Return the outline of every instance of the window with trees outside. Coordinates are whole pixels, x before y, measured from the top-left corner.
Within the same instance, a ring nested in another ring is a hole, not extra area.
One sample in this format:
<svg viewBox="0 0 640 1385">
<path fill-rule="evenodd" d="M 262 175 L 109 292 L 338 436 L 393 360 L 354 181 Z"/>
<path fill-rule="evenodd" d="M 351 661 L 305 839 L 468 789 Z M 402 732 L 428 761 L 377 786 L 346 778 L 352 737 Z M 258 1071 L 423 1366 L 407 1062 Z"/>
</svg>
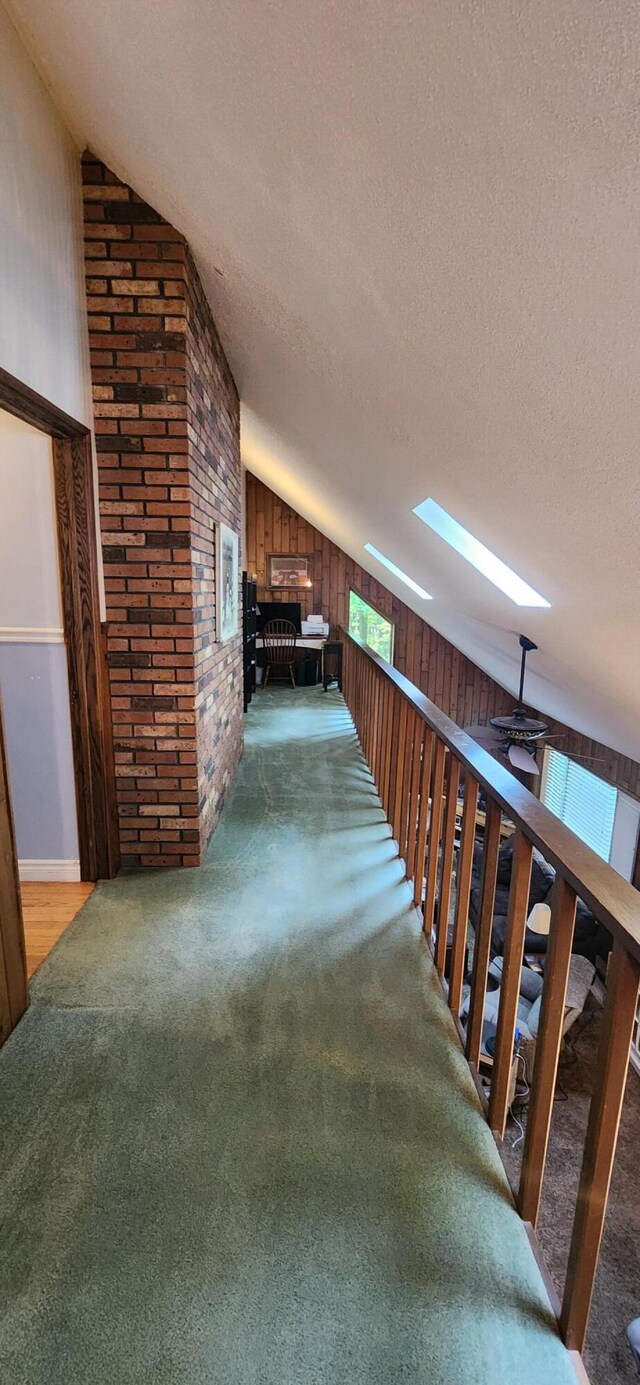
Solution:
<svg viewBox="0 0 640 1385">
<path fill-rule="evenodd" d="M 354 591 L 350 589 L 349 598 L 349 632 L 358 637 L 388 662 L 392 663 L 393 655 L 394 625 Z"/>
</svg>

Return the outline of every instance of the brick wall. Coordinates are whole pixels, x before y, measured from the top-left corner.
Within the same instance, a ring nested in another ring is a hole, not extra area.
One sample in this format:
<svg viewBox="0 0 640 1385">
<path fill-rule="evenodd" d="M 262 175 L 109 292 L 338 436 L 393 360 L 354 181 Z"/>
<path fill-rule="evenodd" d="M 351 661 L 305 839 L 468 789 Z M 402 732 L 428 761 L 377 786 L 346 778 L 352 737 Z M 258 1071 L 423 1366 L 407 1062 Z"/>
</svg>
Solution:
<svg viewBox="0 0 640 1385">
<path fill-rule="evenodd" d="M 215 522 L 222 520 L 240 534 L 241 498 L 238 395 L 185 239 L 100 162 L 86 154 L 83 161 L 87 290 L 111 682 L 122 858 L 125 865 L 199 864 L 234 776 L 242 745 L 241 636 L 223 645 L 215 640 Z"/>
<path fill-rule="evenodd" d="M 211 631 L 215 608 L 215 535 L 211 525 L 220 519 L 241 536 L 242 517 L 241 478 L 239 459 L 239 409 L 236 389 L 223 351 L 212 324 L 211 314 L 190 255 L 187 251 L 187 393 L 192 501 L 193 611 L 195 642 L 196 724 L 198 745 L 199 796 L 203 841 L 208 842 L 236 769 L 242 733 L 241 648 L 239 638 L 224 645 L 211 645 Z"/>
</svg>

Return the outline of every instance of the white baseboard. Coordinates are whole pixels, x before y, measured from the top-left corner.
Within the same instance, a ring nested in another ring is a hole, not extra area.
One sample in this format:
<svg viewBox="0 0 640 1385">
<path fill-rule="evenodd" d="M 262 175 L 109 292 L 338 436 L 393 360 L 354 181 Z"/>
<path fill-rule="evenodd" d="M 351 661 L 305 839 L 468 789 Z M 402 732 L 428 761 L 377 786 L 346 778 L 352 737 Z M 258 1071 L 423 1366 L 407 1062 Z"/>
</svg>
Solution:
<svg viewBox="0 0 640 1385">
<path fill-rule="evenodd" d="M 79 882 L 81 878 L 79 860 L 39 860 L 25 859 L 18 861 L 19 878 L 21 882 L 55 881 L 60 882 Z"/>
</svg>

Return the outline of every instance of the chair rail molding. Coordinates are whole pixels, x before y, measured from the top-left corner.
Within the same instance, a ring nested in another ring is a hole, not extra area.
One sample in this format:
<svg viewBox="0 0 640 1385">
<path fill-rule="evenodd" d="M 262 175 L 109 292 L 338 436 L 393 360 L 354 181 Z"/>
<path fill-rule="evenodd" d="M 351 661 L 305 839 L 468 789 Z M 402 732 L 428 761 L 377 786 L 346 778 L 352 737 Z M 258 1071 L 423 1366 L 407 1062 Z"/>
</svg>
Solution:
<svg viewBox="0 0 640 1385">
<path fill-rule="evenodd" d="M 64 644 L 65 640 L 63 627 L 22 627 L 0 626 L 0 643 L 21 644 Z"/>
</svg>

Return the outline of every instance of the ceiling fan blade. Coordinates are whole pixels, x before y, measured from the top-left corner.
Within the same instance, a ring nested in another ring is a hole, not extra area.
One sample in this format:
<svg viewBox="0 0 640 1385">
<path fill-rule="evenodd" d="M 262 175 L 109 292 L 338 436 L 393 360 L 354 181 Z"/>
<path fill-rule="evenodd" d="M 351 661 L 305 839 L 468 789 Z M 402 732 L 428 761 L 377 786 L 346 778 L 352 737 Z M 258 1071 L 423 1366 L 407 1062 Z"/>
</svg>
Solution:
<svg viewBox="0 0 640 1385">
<path fill-rule="evenodd" d="M 466 734 L 470 736 L 480 744 L 493 745 L 499 743 L 500 738 L 497 732 L 491 726 L 483 725 L 472 725 L 463 728 Z"/>
<path fill-rule="evenodd" d="M 581 760 L 587 762 L 604 763 L 605 757 L 585 755 L 568 751 L 562 752 L 569 758 L 575 760 Z M 546 745 L 549 741 L 566 739 L 570 732 L 564 733 L 550 736 L 546 735 L 541 739 L 540 744 Z"/>
<path fill-rule="evenodd" d="M 540 772 L 536 763 L 535 758 L 521 745 L 513 744 L 509 746 L 508 757 L 512 765 L 523 772 L 534 775 L 539 775 Z"/>
</svg>

